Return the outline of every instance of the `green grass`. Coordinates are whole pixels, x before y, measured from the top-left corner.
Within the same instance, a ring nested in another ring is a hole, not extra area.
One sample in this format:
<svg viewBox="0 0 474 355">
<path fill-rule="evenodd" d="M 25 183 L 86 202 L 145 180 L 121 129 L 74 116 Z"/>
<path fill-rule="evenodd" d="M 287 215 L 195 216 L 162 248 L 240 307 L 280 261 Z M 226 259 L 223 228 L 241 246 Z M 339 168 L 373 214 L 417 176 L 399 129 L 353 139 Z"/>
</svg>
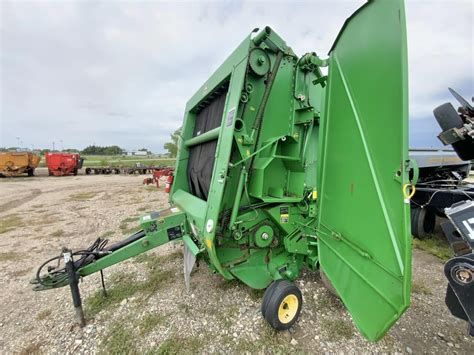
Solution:
<svg viewBox="0 0 474 355">
<path fill-rule="evenodd" d="M 448 260 L 453 257 L 454 253 L 449 246 L 447 241 L 443 238 L 444 239 L 434 236 L 432 238 L 426 239 L 421 240 L 413 237 L 413 246 L 418 249 L 423 250 L 437 257 L 444 262 Z"/>
<path fill-rule="evenodd" d="M 107 287 L 107 296 L 103 296 L 103 291 L 100 289 L 92 296 L 86 299 L 85 303 L 86 309 L 86 314 L 91 317 L 93 317 L 101 311 L 104 310 L 109 309 L 118 304 L 124 299 L 131 297 L 139 290 L 140 283 L 135 280 L 135 276 L 132 274 L 115 274 L 105 283 L 113 286 L 111 287 Z"/>
<path fill-rule="evenodd" d="M 331 338 L 332 341 L 336 340 L 340 340 L 349 339 L 353 337 L 354 331 L 352 324 L 348 321 L 341 319 L 322 319 L 322 329 L 324 329 Z"/>
<path fill-rule="evenodd" d="M 167 319 L 167 315 L 149 314 L 147 314 L 138 324 L 138 328 L 141 336 L 145 335 L 150 332 L 156 327 L 159 325 L 163 325 Z"/>
<path fill-rule="evenodd" d="M 10 261 L 19 260 L 22 258 L 22 255 L 18 253 L 14 252 L 0 252 L 0 262 L 6 261 Z"/>
<path fill-rule="evenodd" d="M 252 301 L 258 301 L 263 299 L 263 295 L 265 291 L 264 289 L 262 290 L 260 290 L 249 288 L 247 286 L 246 290 L 248 290 L 248 294 Z"/>
<path fill-rule="evenodd" d="M 65 231 L 61 229 L 59 229 L 57 230 L 52 233 L 51 232 L 51 237 L 53 237 L 57 238 L 62 237 L 65 233 Z"/>
<path fill-rule="evenodd" d="M 27 268 L 13 271 L 12 271 L 8 274 L 11 276 L 15 277 L 19 277 L 27 275 L 32 271 L 32 268 L 30 267 Z"/>
<path fill-rule="evenodd" d="M 107 238 L 114 235 L 115 232 L 113 231 L 107 231 L 103 233 L 100 237 L 101 238 Z"/>
<path fill-rule="evenodd" d="M 201 339 L 197 337 L 189 337 L 174 335 L 172 335 L 162 343 L 158 348 L 152 349 L 147 353 L 152 354 L 163 355 L 186 354 L 193 354 L 197 353 L 202 352 L 202 347 L 205 345 Z"/>
<path fill-rule="evenodd" d="M 123 322 L 117 322 L 111 329 L 106 336 L 101 345 L 101 354 L 133 354 L 138 352 L 135 346 L 136 342 L 131 331 L 126 329 Z"/>
<path fill-rule="evenodd" d="M 17 228 L 24 226 L 24 222 L 23 222 L 22 218 L 15 214 L 13 214 L 4 217 L 0 219 L 0 234 L 2 234 L 16 229 Z"/>
<path fill-rule="evenodd" d="M 19 353 L 21 355 L 42 354 L 41 353 L 41 343 L 31 343 L 23 347 Z"/>
<path fill-rule="evenodd" d="M 120 230 L 121 230 L 123 235 L 129 235 L 139 230 L 140 230 L 139 222 L 139 218 L 137 217 L 130 217 L 123 220 L 122 220 L 120 225 L 119 226 Z M 131 225 L 130 227 L 129 223 L 133 223 L 132 227 Z"/>
<path fill-rule="evenodd" d="M 432 291 L 423 281 L 419 280 L 413 280 L 412 287 L 412 292 L 414 293 L 426 295 L 431 295 L 432 293 Z"/>
<path fill-rule="evenodd" d="M 125 223 L 136 222 L 134 223 L 138 222 L 139 218 L 137 217 L 129 217 L 121 221 L 121 223 Z"/>
<path fill-rule="evenodd" d="M 80 192 L 82 193 L 77 193 L 70 196 L 70 200 L 75 201 L 83 201 L 88 200 L 93 198 L 98 194 L 94 192 Z"/>
<path fill-rule="evenodd" d="M 51 309 L 47 309 L 38 313 L 36 319 L 41 321 L 47 318 L 51 315 L 52 312 Z"/>
<path fill-rule="evenodd" d="M 106 286 L 109 284 L 113 286 L 107 288 L 107 296 L 103 296 L 103 291 L 99 290 L 85 301 L 86 309 L 86 314 L 93 317 L 101 311 L 113 308 L 123 300 L 131 297 L 140 291 L 143 299 L 147 299 L 159 290 L 163 288 L 165 283 L 173 279 L 173 275 L 170 271 L 162 270 L 160 263 L 156 259 L 147 263 L 148 274 L 146 281 L 137 281 L 135 274 L 115 274 L 108 280 L 106 280 Z"/>
</svg>

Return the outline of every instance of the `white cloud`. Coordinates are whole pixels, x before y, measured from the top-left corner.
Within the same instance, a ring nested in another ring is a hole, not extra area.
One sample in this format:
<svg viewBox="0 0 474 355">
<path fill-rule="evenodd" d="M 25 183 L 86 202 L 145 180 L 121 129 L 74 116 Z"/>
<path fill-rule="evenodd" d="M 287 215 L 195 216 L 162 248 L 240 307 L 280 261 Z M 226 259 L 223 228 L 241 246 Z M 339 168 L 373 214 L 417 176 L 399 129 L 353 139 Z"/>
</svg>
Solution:
<svg viewBox="0 0 474 355">
<path fill-rule="evenodd" d="M 49 1 L 1 3 L 1 127 L 0 146 L 14 146 L 19 135 L 27 145 L 50 146 L 52 141 L 62 139 L 65 146 L 81 148 L 93 142 L 100 144 L 118 144 L 128 148 L 147 147 L 160 152 L 171 131 L 180 126 L 186 101 L 253 28 L 271 25 L 299 55 L 312 50 L 325 56 L 344 21 L 363 1 L 306 2 L 285 1 L 267 2 L 87 2 L 65 2 Z M 431 115 L 432 108 L 448 99 L 447 85 L 458 88 L 468 97 L 473 91 L 473 43 L 472 24 L 473 6 L 470 1 L 407 1 L 409 47 L 411 115 L 413 119 L 425 120 L 430 132 L 434 130 Z M 417 124 L 416 135 L 423 135 L 423 125 Z"/>
</svg>

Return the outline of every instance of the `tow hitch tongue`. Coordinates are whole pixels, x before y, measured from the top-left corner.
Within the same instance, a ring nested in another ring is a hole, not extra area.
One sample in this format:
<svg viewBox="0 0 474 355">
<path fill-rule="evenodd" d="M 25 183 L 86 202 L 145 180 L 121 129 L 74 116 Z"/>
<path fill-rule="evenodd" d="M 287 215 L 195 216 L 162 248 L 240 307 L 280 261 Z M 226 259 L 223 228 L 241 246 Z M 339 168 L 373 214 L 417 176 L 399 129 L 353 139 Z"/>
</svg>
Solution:
<svg viewBox="0 0 474 355">
<path fill-rule="evenodd" d="M 82 327 L 85 325 L 85 320 L 79 288 L 79 279 L 97 272 L 101 273 L 101 283 L 105 297 L 107 295 L 103 275 L 103 269 L 174 240 L 182 239 L 184 230 L 185 214 L 175 207 L 163 211 L 151 213 L 140 218 L 140 224 L 143 229 L 123 240 L 109 246 L 107 239 L 98 238 L 91 246 L 84 250 L 74 251 L 67 248 L 63 248 L 60 255 L 49 259 L 40 266 L 36 274 L 36 278 L 32 282 L 34 291 L 40 291 L 63 287 L 69 284 L 78 324 Z M 194 263 L 190 263 L 188 267 L 192 268 Z M 46 266 L 47 272 L 43 272 Z M 191 252 L 191 256 L 195 257 Z"/>
</svg>

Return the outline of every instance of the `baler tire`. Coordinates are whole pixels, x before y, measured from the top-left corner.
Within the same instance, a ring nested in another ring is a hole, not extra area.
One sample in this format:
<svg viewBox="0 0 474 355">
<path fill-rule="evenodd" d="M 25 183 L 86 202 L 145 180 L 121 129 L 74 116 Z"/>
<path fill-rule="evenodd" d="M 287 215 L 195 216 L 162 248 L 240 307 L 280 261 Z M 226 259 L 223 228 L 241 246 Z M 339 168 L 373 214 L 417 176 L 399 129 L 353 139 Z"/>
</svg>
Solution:
<svg viewBox="0 0 474 355">
<path fill-rule="evenodd" d="M 73 175 L 76 176 L 78 175 L 78 170 L 76 169 L 73 170 Z"/>
<path fill-rule="evenodd" d="M 33 177 L 34 175 L 34 168 L 29 168 L 27 171 L 28 178 L 29 177 Z"/>
<path fill-rule="evenodd" d="M 436 215 L 431 209 L 427 208 L 411 208 L 411 229 L 412 235 L 416 238 L 421 239 L 427 239 L 431 237 L 434 231 L 436 222 Z"/>
<path fill-rule="evenodd" d="M 268 302 L 272 295 L 275 288 L 278 284 L 279 283 L 283 281 L 283 279 L 281 279 L 279 280 L 273 281 L 267 288 L 264 293 L 262 300 L 261 309 L 262 316 L 265 317 L 265 315 L 267 307 Z"/>
<path fill-rule="evenodd" d="M 288 280 L 283 280 L 278 283 L 271 294 L 266 307 L 265 318 L 272 327 L 277 330 L 287 330 L 297 321 L 303 304 L 302 296 L 301 292 L 297 286 Z"/>
<path fill-rule="evenodd" d="M 335 296 L 335 297 L 340 298 L 340 297 L 337 292 L 332 283 L 322 269 L 320 269 L 320 277 L 324 285 L 329 292 Z"/>
</svg>

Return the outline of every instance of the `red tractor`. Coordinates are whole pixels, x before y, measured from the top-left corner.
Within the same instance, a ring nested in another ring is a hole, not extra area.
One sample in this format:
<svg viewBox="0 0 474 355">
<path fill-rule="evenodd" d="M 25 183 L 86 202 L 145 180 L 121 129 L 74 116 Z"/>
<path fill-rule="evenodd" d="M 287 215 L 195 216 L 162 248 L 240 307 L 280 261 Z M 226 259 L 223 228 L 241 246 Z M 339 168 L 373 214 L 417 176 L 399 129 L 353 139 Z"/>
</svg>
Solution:
<svg viewBox="0 0 474 355">
<path fill-rule="evenodd" d="M 81 169 L 83 164 L 83 160 L 78 153 L 46 153 L 45 156 L 48 169 L 49 175 L 59 176 L 70 175 L 70 174 L 77 175 L 79 169 Z"/>
</svg>

